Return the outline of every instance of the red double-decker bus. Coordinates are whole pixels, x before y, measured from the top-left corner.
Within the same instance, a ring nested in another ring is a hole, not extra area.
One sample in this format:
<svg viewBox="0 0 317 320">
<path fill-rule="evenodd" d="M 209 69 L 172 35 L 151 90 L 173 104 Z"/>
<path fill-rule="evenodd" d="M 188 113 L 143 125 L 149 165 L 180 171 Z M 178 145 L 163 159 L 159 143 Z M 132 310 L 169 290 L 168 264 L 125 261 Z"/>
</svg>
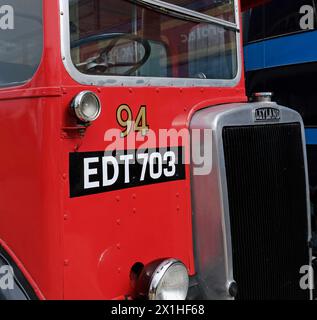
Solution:
<svg viewBox="0 0 317 320">
<path fill-rule="evenodd" d="M 311 299 L 311 289 L 301 287 L 302 267 L 311 265 L 310 233 L 310 219 L 305 142 L 302 120 L 298 113 L 271 102 L 268 94 L 257 94 L 257 101 L 249 104 L 245 92 L 240 22 L 240 3 L 233 0 L 33 0 L 25 1 L 7 0 L 0 10 L 0 140 L 2 153 L 0 159 L 0 268 L 11 271 L 14 281 L 11 287 L 0 286 L 0 298 L 8 299 Z"/>
</svg>

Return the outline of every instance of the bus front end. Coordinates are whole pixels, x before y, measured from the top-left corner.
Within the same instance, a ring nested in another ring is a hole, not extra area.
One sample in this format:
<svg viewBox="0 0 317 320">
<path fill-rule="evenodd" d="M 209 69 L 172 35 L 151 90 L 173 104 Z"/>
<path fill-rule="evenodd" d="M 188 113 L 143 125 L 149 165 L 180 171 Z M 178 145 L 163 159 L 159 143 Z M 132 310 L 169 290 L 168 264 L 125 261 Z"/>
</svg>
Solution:
<svg viewBox="0 0 317 320">
<path fill-rule="evenodd" d="M 311 288 L 305 282 L 306 271 L 311 269 L 311 240 L 307 169 L 303 122 L 298 113 L 274 103 L 264 94 L 259 94 L 256 102 L 248 103 L 245 93 L 240 22 L 240 3 L 233 0 L 43 0 L 44 45 L 43 58 L 36 75 L 27 84 L 35 87 L 33 96 L 28 98 L 28 108 L 24 107 L 25 99 L 20 97 L 18 104 L 9 94 L 0 101 L 1 118 L 7 118 L 0 129 L 13 135 L 20 131 L 11 120 L 22 122 L 30 153 L 37 159 L 35 163 L 13 162 L 4 157 L 0 160 L 0 168 L 9 167 L 19 173 L 20 184 L 10 185 L 8 174 L 3 170 L 0 181 L 3 199 L 24 196 L 28 202 L 5 203 L 4 211 L 0 211 L 0 242 L 7 256 L 13 256 L 17 266 L 23 266 L 40 295 L 47 299 L 142 299 L 156 300 L 201 299 L 251 300 L 284 299 L 311 299 Z M 24 156 L 20 144 L 7 144 L 9 152 L 20 158 Z M 23 240 L 15 231 L 16 222 L 29 228 Z"/>
</svg>

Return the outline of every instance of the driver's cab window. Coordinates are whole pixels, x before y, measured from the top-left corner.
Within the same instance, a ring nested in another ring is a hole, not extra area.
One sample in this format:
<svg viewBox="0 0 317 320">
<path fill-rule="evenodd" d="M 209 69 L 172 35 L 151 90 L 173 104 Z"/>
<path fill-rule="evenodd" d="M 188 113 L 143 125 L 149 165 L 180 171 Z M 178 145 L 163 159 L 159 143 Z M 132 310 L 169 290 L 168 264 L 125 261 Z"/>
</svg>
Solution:
<svg viewBox="0 0 317 320">
<path fill-rule="evenodd" d="M 119 0 L 107 1 L 101 1 L 77 1 L 78 5 L 71 6 L 70 16 L 71 18 L 71 39 L 75 45 L 72 49 L 72 58 L 74 63 L 82 73 L 97 74 L 151 76 L 153 73 L 160 77 L 164 77 L 168 76 L 167 50 L 163 42 L 152 39 L 145 40 L 137 35 L 138 28 L 137 23 L 137 12 L 136 7 L 128 3 L 118 5 Z M 95 66 L 93 60 L 100 54 L 99 61 L 101 65 Z M 87 60 L 92 62 L 87 65 Z M 96 41 L 93 36 L 97 36 Z"/>
<path fill-rule="evenodd" d="M 127 0 L 70 0 L 70 24 L 71 54 L 73 63 L 80 72 L 90 75 L 158 77 L 218 79 L 233 79 L 237 71 L 236 31 L 207 22 L 194 21 L 179 14 L 173 14 L 157 8 L 146 6 L 140 2 L 136 4 Z M 197 0 L 173 1 L 166 2 L 205 14 L 212 15 L 219 19 L 225 19 L 230 22 L 234 21 L 234 15 L 233 0 Z"/>
</svg>

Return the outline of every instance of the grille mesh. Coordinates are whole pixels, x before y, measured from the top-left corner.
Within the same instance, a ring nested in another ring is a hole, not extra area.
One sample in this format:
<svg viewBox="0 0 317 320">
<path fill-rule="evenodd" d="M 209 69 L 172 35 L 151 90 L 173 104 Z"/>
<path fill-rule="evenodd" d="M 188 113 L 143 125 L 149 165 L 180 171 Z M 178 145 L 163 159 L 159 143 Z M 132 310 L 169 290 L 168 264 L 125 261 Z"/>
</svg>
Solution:
<svg viewBox="0 0 317 320">
<path fill-rule="evenodd" d="M 234 278 L 238 285 L 239 291 L 237 299 L 270 299 L 274 300 L 285 299 L 309 299 L 309 291 L 301 290 L 299 285 L 300 277 L 300 267 L 309 263 L 308 238 L 307 210 L 305 186 L 305 172 L 300 123 L 287 124 L 231 127 L 223 128 L 223 138 L 229 202 L 233 257 L 233 266 Z"/>
</svg>

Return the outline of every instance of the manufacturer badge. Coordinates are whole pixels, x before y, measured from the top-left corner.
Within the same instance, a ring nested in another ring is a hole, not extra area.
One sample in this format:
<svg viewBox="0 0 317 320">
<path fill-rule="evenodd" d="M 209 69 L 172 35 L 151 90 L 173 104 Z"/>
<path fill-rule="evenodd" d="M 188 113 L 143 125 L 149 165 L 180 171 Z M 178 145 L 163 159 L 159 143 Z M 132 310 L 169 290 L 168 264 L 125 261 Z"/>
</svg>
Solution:
<svg viewBox="0 0 317 320">
<path fill-rule="evenodd" d="M 255 110 L 255 121 L 260 122 L 275 121 L 279 121 L 280 119 L 280 110 L 276 108 L 268 107 L 262 107 L 264 108 L 259 108 Z"/>
</svg>

